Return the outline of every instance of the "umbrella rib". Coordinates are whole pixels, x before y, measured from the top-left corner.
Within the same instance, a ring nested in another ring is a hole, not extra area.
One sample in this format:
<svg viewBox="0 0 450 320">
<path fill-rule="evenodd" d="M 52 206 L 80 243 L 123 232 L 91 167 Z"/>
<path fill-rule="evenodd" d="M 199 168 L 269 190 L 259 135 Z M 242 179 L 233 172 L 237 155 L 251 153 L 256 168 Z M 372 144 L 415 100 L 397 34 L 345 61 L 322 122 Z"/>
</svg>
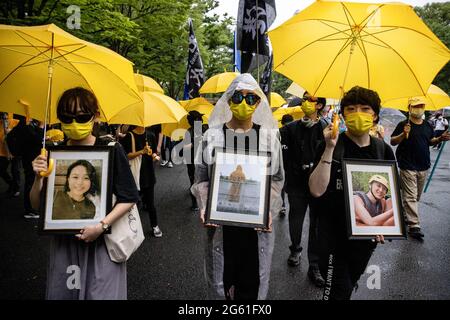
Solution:
<svg viewBox="0 0 450 320">
<path fill-rule="evenodd" d="M 299 52 L 313 44 L 317 42 L 323 41 L 323 39 L 325 39 L 328 37 L 330 37 L 343 32 L 344 31 L 338 31 L 340 32 L 333 33 L 325 36 L 321 38 L 315 40 L 307 44 L 301 48 L 292 53 L 291 55 L 286 58 L 276 66 L 275 65 L 274 69 L 277 68 L 286 61 Z M 348 39 L 350 39 L 349 37 Z"/>
<path fill-rule="evenodd" d="M 25 38 L 22 34 L 24 34 L 24 33 L 19 31 L 15 31 L 16 34 L 26 42 L 30 45 L 27 47 L 29 47 L 37 49 L 37 51 L 41 53 L 46 52 L 44 51 L 46 50 L 42 51 L 37 48 L 39 48 L 38 46 L 34 46 L 30 41 Z M 40 40 L 35 38 L 36 37 L 29 36 L 31 37 L 38 41 L 39 41 L 44 44 L 44 48 L 49 48 L 49 46 L 50 45 L 46 44 Z M 48 52 L 48 49 L 47 50 Z"/>
<path fill-rule="evenodd" d="M 43 45 L 48 47 L 49 45 L 49 44 L 31 35 L 20 30 L 14 30 L 14 32 L 18 34 L 21 38 L 27 42 L 32 46 L 34 47 L 34 45 L 29 41 L 22 36 L 23 35 L 27 36 L 34 39 L 39 42 L 43 44 Z"/>
<path fill-rule="evenodd" d="M 376 12 L 380 10 L 386 4 L 380 4 L 377 8 L 372 11 L 361 23 L 362 27 L 361 29 L 366 28 L 368 23 L 369 23 L 371 17 L 376 14 Z"/>
<path fill-rule="evenodd" d="M 1 86 L 12 74 L 13 74 L 20 68 L 23 66 L 27 63 L 35 58 L 39 57 L 40 55 L 44 53 L 45 52 L 41 52 L 39 55 L 35 56 L 24 62 L 12 70 L 0 83 Z M 51 49 L 47 49 L 46 51 L 50 50 Z"/>
<path fill-rule="evenodd" d="M 7 50 L 13 52 L 18 53 L 29 56 L 34 57 L 38 57 L 34 54 L 29 53 L 25 52 L 21 52 L 23 51 L 13 49 L 8 46 L 7 48 L 6 46 L 2 47 L 0 45 L 0 49 Z M 47 59 L 46 60 L 47 62 Z"/>
<path fill-rule="evenodd" d="M 344 32 L 348 30 L 341 30 L 336 27 L 333 26 L 329 24 L 322 20 L 320 20 L 318 21 L 325 25 L 337 31 L 339 31 L 343 33 L 347 36 L 352 36 Z M 343 24 L 343 25 L 348 27 L 348 25 Z M 347 29 L 350 30 L 352 29 Z"/>
<path fill-rule="evenodd" d="M 130 86 L 127 82 L 123 81 L 124 80 L 115 73 L 116 72 L 111 72 L 112 75 L 122 81 L 134 94 L 140 100 L 142 100 L 136 92 Z M 101 67 L 105 69 L 106 70 L 108 70 L 108 68 L 102 64 L 98 62 L 92 60 L 86 57 L 81 56 L 77 54 L 72 54 L 75 56 L 77 56 L 81 58 L 84 58 L 88 60 L 92 61 L 92 63 Z M 70 64 L 70 60 L 69 60 L 64 57 L 64 59 L 66 59 Z"/>
<path fill-rule="evenodd" d="M 362 52 L 366 62 L 367 74 L 367 78 L 368 88 L 370 88 L 370 70 L 368 60 L 367 52 L 365 47 L 364 42 L 361 38 L 360 36 L 359 39 L 361 41 L 357 41 L 356 42 L 361 51 Z M 359 42 L 360 42 L 362 43 L 360 44 Z"/>
<path fill-rule="evenodd" d="M 370 35 L 379 41 L 384 44 L 390 49 L 403 61 L 410 71 L 420 88 L 424 96 L 426 95 L 426 94 L 421 85 L 416 75 L 409 64 L 407 62 L 399 53 L 399 52 L 389 45 L 383 41 L 379 39 L 376 36 Z"/>
<path fill-rule="evenodd" d="M 339 55 L 350 45 L 352 41 L 351 40 L 350 42 L 351 38 L 349 38 L 336 55 L 335 57 L 329 66 L 322 79 L 317 87 L 317 88 L 313 94 L 314 96 L 318 90 L 321 86 L 326 77 L 330 71 L 334 63 Z"/>
<path fill-rule="evenodd" d="M 450 51 L 449 50 L 444 44 L 444 47 L 441 41 L 441 43 L 437 42 L 428 35 L 420 31 L 416 30 L 412 28 L 401 26 L 391 26 L 387 25 L 389 26 L 383 26 L 381 27 L 391 28 L 393 29 L 387 31 L 392 31 L 398 29 L 405 29 L 421 35 L 427 38 L 434 43 L 435 43 L 439 45 L 445 49 L 446 51 Z M 368 28 L 372 28 L 370 27 L 365 27 Z M 371 33 L 370 35 L 372 35 Z"/>
</svg>

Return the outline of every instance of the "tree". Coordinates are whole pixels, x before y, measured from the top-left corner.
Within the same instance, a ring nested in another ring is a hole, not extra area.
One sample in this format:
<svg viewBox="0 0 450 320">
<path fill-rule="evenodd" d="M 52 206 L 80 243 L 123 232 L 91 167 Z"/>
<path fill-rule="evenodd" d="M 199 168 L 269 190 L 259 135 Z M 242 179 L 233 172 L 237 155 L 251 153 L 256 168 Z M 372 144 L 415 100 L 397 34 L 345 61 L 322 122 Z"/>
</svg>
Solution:
<svg viewBox="0 0 450 320">
<path fill-rule="evenodd" d="M 175 98 L 181 96 L 187 65 L 188 38 L 187 21 L 190 16 L 193 20 L 197 39 L 207 75 L 211 75 L 231 68 L 231 59 L 232 33 L 228 27 L 234 22 L 228 17 L 221 18 L 216 15 L 210 16 L 206 14 L 218 6 L 218 0 L 50 0 L 1 0 L 0 5 L 0 23 L 19 25 L 40 25 L 53 23 L 82 39 L 108 47 L 134 62 L 136 71 L 151 76 L 161 84 L 167 94 Z M 66 11 L 72 5 L 80 7 L 81 29 L 68 28 L 67 21 L 71 14 Z"/>
<path fill-rule="evenodd" d="M 441 41 L 448 47 L 450 47 L 450 2 L 445 2 L 443 3 L 435 3 L 427 4 L 422 7 L 416 7 L 414 8 L 416 12 Z M 450 95 L 450 64 L 447 64 L 438 74 L 432 82 Z"/>
</svg>

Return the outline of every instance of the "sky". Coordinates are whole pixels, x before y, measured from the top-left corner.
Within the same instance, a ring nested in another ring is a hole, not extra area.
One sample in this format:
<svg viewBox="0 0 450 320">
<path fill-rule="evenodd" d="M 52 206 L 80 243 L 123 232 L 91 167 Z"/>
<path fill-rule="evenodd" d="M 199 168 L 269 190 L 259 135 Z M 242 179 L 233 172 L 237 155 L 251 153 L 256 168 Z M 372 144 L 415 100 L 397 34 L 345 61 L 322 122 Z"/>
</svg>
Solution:
<svg viewBox="0 0 450 320">
<path fill-rule="evenodd" d="M 290 18 L 297 10 L 301 10 L 312 4 L 316 0 L 275 0 L 277 13 L 277 16 L 275 21 L 270 28 L 271 30 Z M 219 0 L 219 7 L 212 12 L 221 15 L 227 12 L 229 16 L 236 18 L 237 14 L 239 0 Z M 409 4 L 413 6 L 422 6 L 427 3 L 436 2 L 445 2 L 449 0 L 432 0 L 434 1 L 426 0 L 404 0 L 402 1 L 394 1 L 397 2 L 401 2 Z M 348 2 L 366 2 L 373 3 L 388 2 L 390 1 L 366 0 L 352 0 Z"/>
</svg>

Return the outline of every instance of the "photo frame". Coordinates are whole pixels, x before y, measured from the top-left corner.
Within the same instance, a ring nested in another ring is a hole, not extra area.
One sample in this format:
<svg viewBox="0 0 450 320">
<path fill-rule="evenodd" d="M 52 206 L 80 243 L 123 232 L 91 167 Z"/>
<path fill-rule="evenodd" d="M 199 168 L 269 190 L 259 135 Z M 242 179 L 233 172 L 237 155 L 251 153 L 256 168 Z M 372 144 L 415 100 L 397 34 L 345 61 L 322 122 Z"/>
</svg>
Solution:
<svg viewBox="0 0 450 320">
<path fill-rule="evenodd" d="M 228 150 L 224 148 L 216 147 L 213 152 L 215 158 L 215 162 L 212 167 L 207 206 L 205 216 L 205 223 L 211 224 L 226 225 L 257 228 L 268 228 L 269 221 L 270 193 L 271 182 L 270 169 L 271 156 L 270 152 L 259 152 L 240 150 Z"/>
<path fill-rule="evenodd" d="M 404 216 L 400 192 L 399 177 L 396 162 L 388 160 L 365 160 L 343 159 L 343 174 L 346 210 L 347 226 L 348 235 L 349 239 L 372 239 L 377 235 L 383 235 L 385 239 L 406 239 L 406 229 Z"/>
<path fill-rule="evenodd" d="M 40 232 L 44 234 L 77 234 L 83 227 L 98 223 L 111 211 L 112 203 L 113 146 L 48 146 L 48 157 L 54 159 L 55 164 L 52 173 L 44 180 L 43 193 L 41 199 Z"/>
</svg>

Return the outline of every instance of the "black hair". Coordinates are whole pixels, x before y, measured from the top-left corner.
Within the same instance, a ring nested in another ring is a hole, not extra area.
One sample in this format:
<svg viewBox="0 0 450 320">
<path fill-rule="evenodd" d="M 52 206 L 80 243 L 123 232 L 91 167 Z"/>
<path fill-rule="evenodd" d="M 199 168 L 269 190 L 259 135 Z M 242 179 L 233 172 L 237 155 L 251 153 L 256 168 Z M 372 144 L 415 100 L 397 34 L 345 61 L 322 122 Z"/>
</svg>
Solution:
<svg viewBox="0 0 450 320">
<path fill-rule="evenodd" d="M 76 167 L 79 166 L 83 166 L 85 167 L 91 183 L 90 189 L 86 192 L 85 191 L 84 197 L 88 194 L 95 196 L 98 190 L 99 190 L 98 185 L 98 180 L 96 170 L 92 164 L 89 161 L 85 160 L 77 160 L 68 167 L 66 177 L 66 182 L 64 186 L 64 190 L 65 192 L 69 192 L 70 191 L 68 183 L 68 180 L 72 170 Z"/>
<path fill-rule="evenodd" d="M 190 111 L 187 116 L 187 120 L 190 126 L 193 127 L 195 121 L 201 121 L 203 122 L 202 116 L 204 115 L 202 114 L 197 111 L 193 110 L 194 111 Z"/>
<path fill-rule="evenodd" d="M 378 94 L 375 91 L 361 87 L 355 86 L 345 93 L 345 94 L 341 101 L 340 107 L 340 111 L 342 114 L 346 106 L 359 104 L 363 105 L 367 105 L 371 107 L 374 111 L 377 116 L 379 115 L 381 101 Z"/>
<path fill-rule="evenodd" d="M 294 120 L 293 116 L 289 114 L 286 114 L 282 116 L 281 123 L 283 125 L 287 124 L 293 121 Z"/>
<path fill-rule="evenodd" d="M 320 104 L 323 106 L 317 111 L 321 111 L 326 105 L 326 98 L 320 97 L 318 99 L 317 97 L 317 102 L 315 103 Z"/>
<path fill-rule="evenodd" d="M 98 102 L 96 96 L 90 91 L 84 88 L 80 87 L 70 89 L 66 90 L 61 96 L 58 101 L 57 108 L 57 116 L 59 119 L 61 114 L 67 114 L 72 115 L 76 114 L 78 105 L 83 113 L 95 115 L 99 111 Z"/>
</svg>

